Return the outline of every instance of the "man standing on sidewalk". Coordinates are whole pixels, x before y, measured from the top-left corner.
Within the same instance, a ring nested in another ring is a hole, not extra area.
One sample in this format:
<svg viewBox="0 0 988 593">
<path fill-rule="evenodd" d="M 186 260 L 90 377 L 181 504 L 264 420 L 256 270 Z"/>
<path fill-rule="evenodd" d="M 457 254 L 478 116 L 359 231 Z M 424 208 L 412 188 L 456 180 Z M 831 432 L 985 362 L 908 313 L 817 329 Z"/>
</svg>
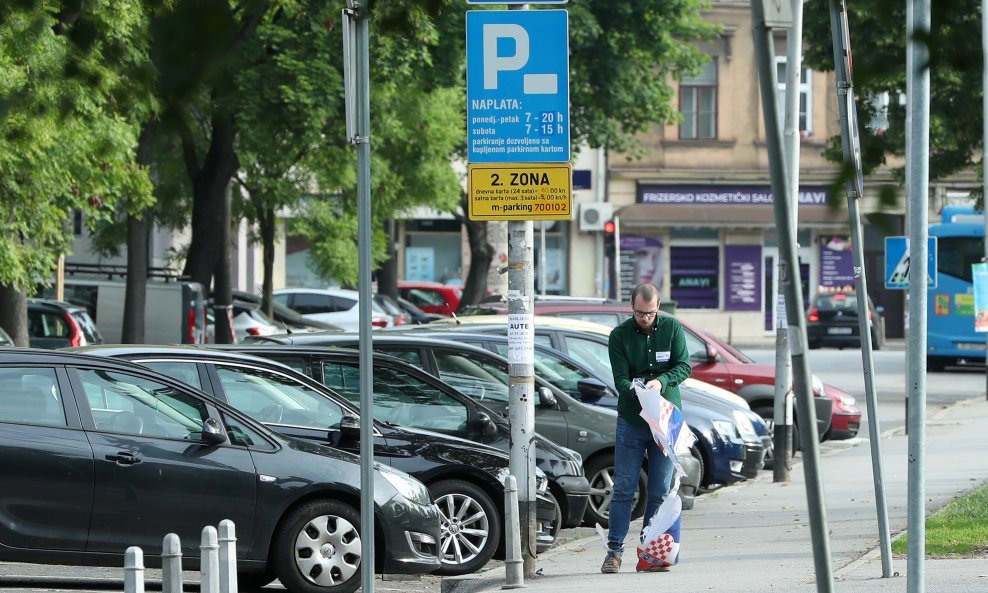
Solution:
<svg viewBox="0 0 988 593">
<path fill-rule="evenodd" d="M 609 354 L 615 384 L 619 392 L 614 468 L 614 487 L 609 513 L 608 550 L 601 568 L 601 573 L 617 573 L 620 569 L 625 539 L 629 530 L 634 496 L 643 459 L 647 451 L 649 461 L 647 502 L 644 516 L 646 521 L 653 516 L 669 491 L 673 468 L 672 462 L 659 449 L 645 420 L 640 416 L 641 406 L 631 380 L 641 379 L 647 388 L 660 391 L 665 398 L 681 409 L 682 405 L 678 385 L 691 375 L 691 369 L 684 331 L 680 323 L 672 316 L 658 316 L 659 298 L 658 289 L 652 283 L 637 285 L 631 294 L 633 317 L 618 325 L 609 335 Z"/>
</svg>

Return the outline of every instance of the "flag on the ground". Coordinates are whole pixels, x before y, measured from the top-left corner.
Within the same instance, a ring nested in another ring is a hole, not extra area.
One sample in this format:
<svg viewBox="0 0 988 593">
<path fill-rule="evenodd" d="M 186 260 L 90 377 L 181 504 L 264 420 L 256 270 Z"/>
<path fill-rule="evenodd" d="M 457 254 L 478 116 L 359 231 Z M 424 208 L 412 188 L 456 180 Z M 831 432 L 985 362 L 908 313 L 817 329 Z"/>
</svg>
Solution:
<svg viewBox="0 0 988 593">
<path fill-rule="evenodd" d="M 664 453 L 674 463 L 675 475 L 670 493 L 666 496 L 656 513 L 649 519 L 642 533 L 637 551 L 638 559 L 636 570 L 645 571 L 659 567 L 675 566 L 679 560 L 682 501 L 678 493 L 681 477 L 686 475 L 681 465 L 679 455 L 688 453 L 697 439 L 686 424 L 681 411 L 656 390 L 648 389 L 637 379 L 633 384 L 642 407 L 641 416 L 648 423 L 653 437 Z"/>
</svg>

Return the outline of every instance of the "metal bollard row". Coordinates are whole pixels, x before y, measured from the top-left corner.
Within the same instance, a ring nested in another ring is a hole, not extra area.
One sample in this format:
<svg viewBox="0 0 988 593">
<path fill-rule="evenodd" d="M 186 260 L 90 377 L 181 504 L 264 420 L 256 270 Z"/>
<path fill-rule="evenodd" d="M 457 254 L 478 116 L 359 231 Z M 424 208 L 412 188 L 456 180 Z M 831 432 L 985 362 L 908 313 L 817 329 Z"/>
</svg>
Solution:
<svg viewBox="0 0 988 593">
<path fill-rule="evenodd" d="M 200 557 L 201 593 L 238 593 L 235 526 L 231 520 L 222 520 L 219 525 L 219 530 L 212 526 L 207 526 L 202 529 L 200 547 Z M 162 551 L 162 593 L 183 593 L 181 544 L 178 535 L 171 533 L 164 537 Z M 132 546 L 125 551 L 124 586 L 125 593 L 145 593 L 143 552 L 140 547 Z"/>
</svg>

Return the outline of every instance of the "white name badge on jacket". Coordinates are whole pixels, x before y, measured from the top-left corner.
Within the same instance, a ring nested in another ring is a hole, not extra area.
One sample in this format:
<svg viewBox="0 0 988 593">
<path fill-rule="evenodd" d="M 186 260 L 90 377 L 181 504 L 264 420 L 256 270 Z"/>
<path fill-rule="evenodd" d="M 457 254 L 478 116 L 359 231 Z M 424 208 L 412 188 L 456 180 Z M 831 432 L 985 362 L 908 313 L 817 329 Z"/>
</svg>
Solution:
<svg viewBox="0 0 988 593">
<path fill-rule="evenodd" d="M 657 351 L 655 354 L 656 362 L 668 362 L 671 357 L 671 351 Z"/>
</svg>

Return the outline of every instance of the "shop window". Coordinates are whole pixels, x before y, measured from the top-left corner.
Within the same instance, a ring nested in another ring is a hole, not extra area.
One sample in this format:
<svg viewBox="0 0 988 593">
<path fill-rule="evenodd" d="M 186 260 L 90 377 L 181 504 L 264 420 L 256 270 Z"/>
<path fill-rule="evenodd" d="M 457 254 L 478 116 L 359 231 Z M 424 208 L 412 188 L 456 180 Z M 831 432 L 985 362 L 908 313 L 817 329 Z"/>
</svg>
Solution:
<svg viewBox="0 0 988 593">
<path fill-rule="evenodd" d="M 691 309 L 715 309 L 719 307 L 719 246 L 672 246 L 670 252 L 671 283 L 670 298 L 677 303 L 678 308 Z"/>
<path fill-rule="evenodd" d="M 682 118 L 680 128 L 680 139 L 715 139 L 717 134 L 717 118 L 716 114 L 717 104 L 717 63 L 714 58 L 704 63 L 698 74 L 682 77 L 680 84 L 680 111 Z"/>
</svg>

